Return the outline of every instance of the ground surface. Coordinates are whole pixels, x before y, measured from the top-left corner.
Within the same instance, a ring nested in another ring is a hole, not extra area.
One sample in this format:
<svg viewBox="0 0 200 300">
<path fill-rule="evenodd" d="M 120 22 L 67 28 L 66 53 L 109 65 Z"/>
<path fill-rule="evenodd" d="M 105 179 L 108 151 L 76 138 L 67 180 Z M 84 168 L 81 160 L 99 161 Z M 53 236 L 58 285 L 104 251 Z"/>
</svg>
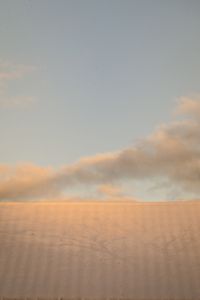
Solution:
<svg viewBox="0 0 200 300">
<path fill-rule="evenodd" d="M 200 299 L 200 202 L 193 202 L 149 204 L 122 203 L 39 203 L 32 203 L 0 204 L 0 297 L 11 297 L 88 297 L 92 298 L 109 297 L 122 297 L 142 299 L 160 299 L 170 297 L 176 299 Z"/>
</svg>

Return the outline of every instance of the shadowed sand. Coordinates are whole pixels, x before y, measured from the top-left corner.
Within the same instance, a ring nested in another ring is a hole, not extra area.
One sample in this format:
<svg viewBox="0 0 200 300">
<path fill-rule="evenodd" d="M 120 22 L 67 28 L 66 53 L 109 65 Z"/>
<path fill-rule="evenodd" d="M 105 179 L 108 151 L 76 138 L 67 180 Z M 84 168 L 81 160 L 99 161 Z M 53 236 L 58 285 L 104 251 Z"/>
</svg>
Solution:
<svg viewBox="0 0 200 300">
<path fill-rule="evenodd" d="M 199 286 L 200 272 L 200 202 L 148 203 L 133 203 L 129 202 L 107 203 L 78 202 L 74 203 L 0 203 L 0 297 L 86 297 L 95 298 L 106 297 L 113 297 L 145 299 L 160 299 L 170 297 L 174 299 L 200 299 L 200 290 Z"/>
</svg>

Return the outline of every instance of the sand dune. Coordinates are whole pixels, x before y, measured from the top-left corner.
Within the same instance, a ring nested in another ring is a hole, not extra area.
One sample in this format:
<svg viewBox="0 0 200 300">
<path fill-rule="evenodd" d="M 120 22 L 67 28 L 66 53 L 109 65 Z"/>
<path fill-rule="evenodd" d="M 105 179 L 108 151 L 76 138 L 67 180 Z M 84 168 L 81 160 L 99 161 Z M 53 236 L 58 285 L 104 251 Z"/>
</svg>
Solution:
<svg viewBox="0 0 200 300">
<path fill-rule="evenodd" d="M 200 299 L 199 281 L 200 277 L 200 202 L 152 203 L 79 203 L 0 203 L 0 297 L 84 297 L 95 298 L 106 297 L 116 297 L 136 299 L 160 299 L 170 297 L 174 299 Z"/>
</svg>

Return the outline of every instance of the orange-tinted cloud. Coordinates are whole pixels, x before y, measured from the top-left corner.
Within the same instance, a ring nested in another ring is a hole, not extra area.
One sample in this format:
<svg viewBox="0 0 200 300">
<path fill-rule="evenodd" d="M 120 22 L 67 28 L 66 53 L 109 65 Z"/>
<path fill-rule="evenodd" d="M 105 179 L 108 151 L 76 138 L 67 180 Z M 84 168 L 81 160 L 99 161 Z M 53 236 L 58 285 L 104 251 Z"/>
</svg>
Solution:
<svg viewBox="0 0 200 300">
<path fill-rule="evenodd" d="M 90 157 L 82 158 L 78 162 L 71 165 L 65 166 L 58 170 L 54 170 L 51 168 L 44 168 L 31 165 L 15 166 L 0 166 L 0 199 L 5 200 L 14 199 L 41 198 L 64 193 L 66 189 L 80 184 L 89 185 L 108 185 L 122 181 L 131 180 L 155 179 L 157 180 L 164 179 L 168 181 L 169 185 L 178 186 L 184 193 L 189 192 L 198 195 L 200 194 L 200 101 L 196 99 L 190 99 L 182 98 L 176 110 L 186 116 L 183 120 L 171 122 L 170 124 L 164 124 L 158 127 L 153 134 L 137 143 L 134 147 L 129 148 L 112 153 L 100 154 Z"/>
<path fill-rule="evenodd" d="M 47 168 L 35 166 L 31 164 L 24 164 L 20 165 L 12 166 L 4 165 L 0 166 L 0 199 L 5 200 L 9 199 L 28 198 L 33 199 L 31 198 L 40 197 L 45 194 L 47 197 L 55 191 L 49 187 L 43 187 L 43 183 L 47 181 L 54 172 L 49 166 Z"/>
<path fill-rule="evenodd" d="M 133 196 L 128 196 L 121 187 L 116 185 L 110 184 L 102 184 L 97 187 L 97 191 L 99 195 L 104 197 L 102 198 L 107 201 L 138 201 L 140 200 L 132 197 Z"/>
<path fill-rule="evenodd" d="M 200 116 L 200 107 L 198 99 L 198 97 L 194 98 L 182 97 L 179 99 L 179 103 L 178 106 L 176 110 L 177 113 L 180 114 L 192 115 L 193 117 L 196 116 L 199 118 Z"/>
<path fill-rule="evenodd" d="M 122 190 L 122 189 L 116 186 L 109 184 L 103 184 L 105 185 L 100 185 L 98 188 L 98 192 L 106 196 L 113 197 L 117 197 L 115 196 L 119 197 L 123 195 Z"/>
</svg>

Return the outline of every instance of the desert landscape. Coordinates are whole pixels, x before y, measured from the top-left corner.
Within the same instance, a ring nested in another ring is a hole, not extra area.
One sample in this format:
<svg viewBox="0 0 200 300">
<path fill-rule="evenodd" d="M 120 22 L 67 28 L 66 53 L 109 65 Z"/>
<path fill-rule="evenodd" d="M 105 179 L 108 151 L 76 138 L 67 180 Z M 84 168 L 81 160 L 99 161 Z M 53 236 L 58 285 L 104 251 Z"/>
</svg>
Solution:
<svg viewBox="0 0 200 300">
<path fill-rule="evenodd" d="M 1 38 L 0 57 L 0 300 L 200 300 L 200 80 L 200 1 L 116 0 L 0 0 L 0 34 Z"/>
<path fill-rule="evenodd" d="M 91 299 L 125 298 L 134 299 L 200 299 L 199 283 L 200 273 L 200 203 L 195 201 L 177 202 L 143 203 L 125 202 L 107 202 L 107 203 L 98 202 L 50 203 L 0 203 L 0 297 L 63 297 L 67 298 L 84 297 Z"/>
</svg>

